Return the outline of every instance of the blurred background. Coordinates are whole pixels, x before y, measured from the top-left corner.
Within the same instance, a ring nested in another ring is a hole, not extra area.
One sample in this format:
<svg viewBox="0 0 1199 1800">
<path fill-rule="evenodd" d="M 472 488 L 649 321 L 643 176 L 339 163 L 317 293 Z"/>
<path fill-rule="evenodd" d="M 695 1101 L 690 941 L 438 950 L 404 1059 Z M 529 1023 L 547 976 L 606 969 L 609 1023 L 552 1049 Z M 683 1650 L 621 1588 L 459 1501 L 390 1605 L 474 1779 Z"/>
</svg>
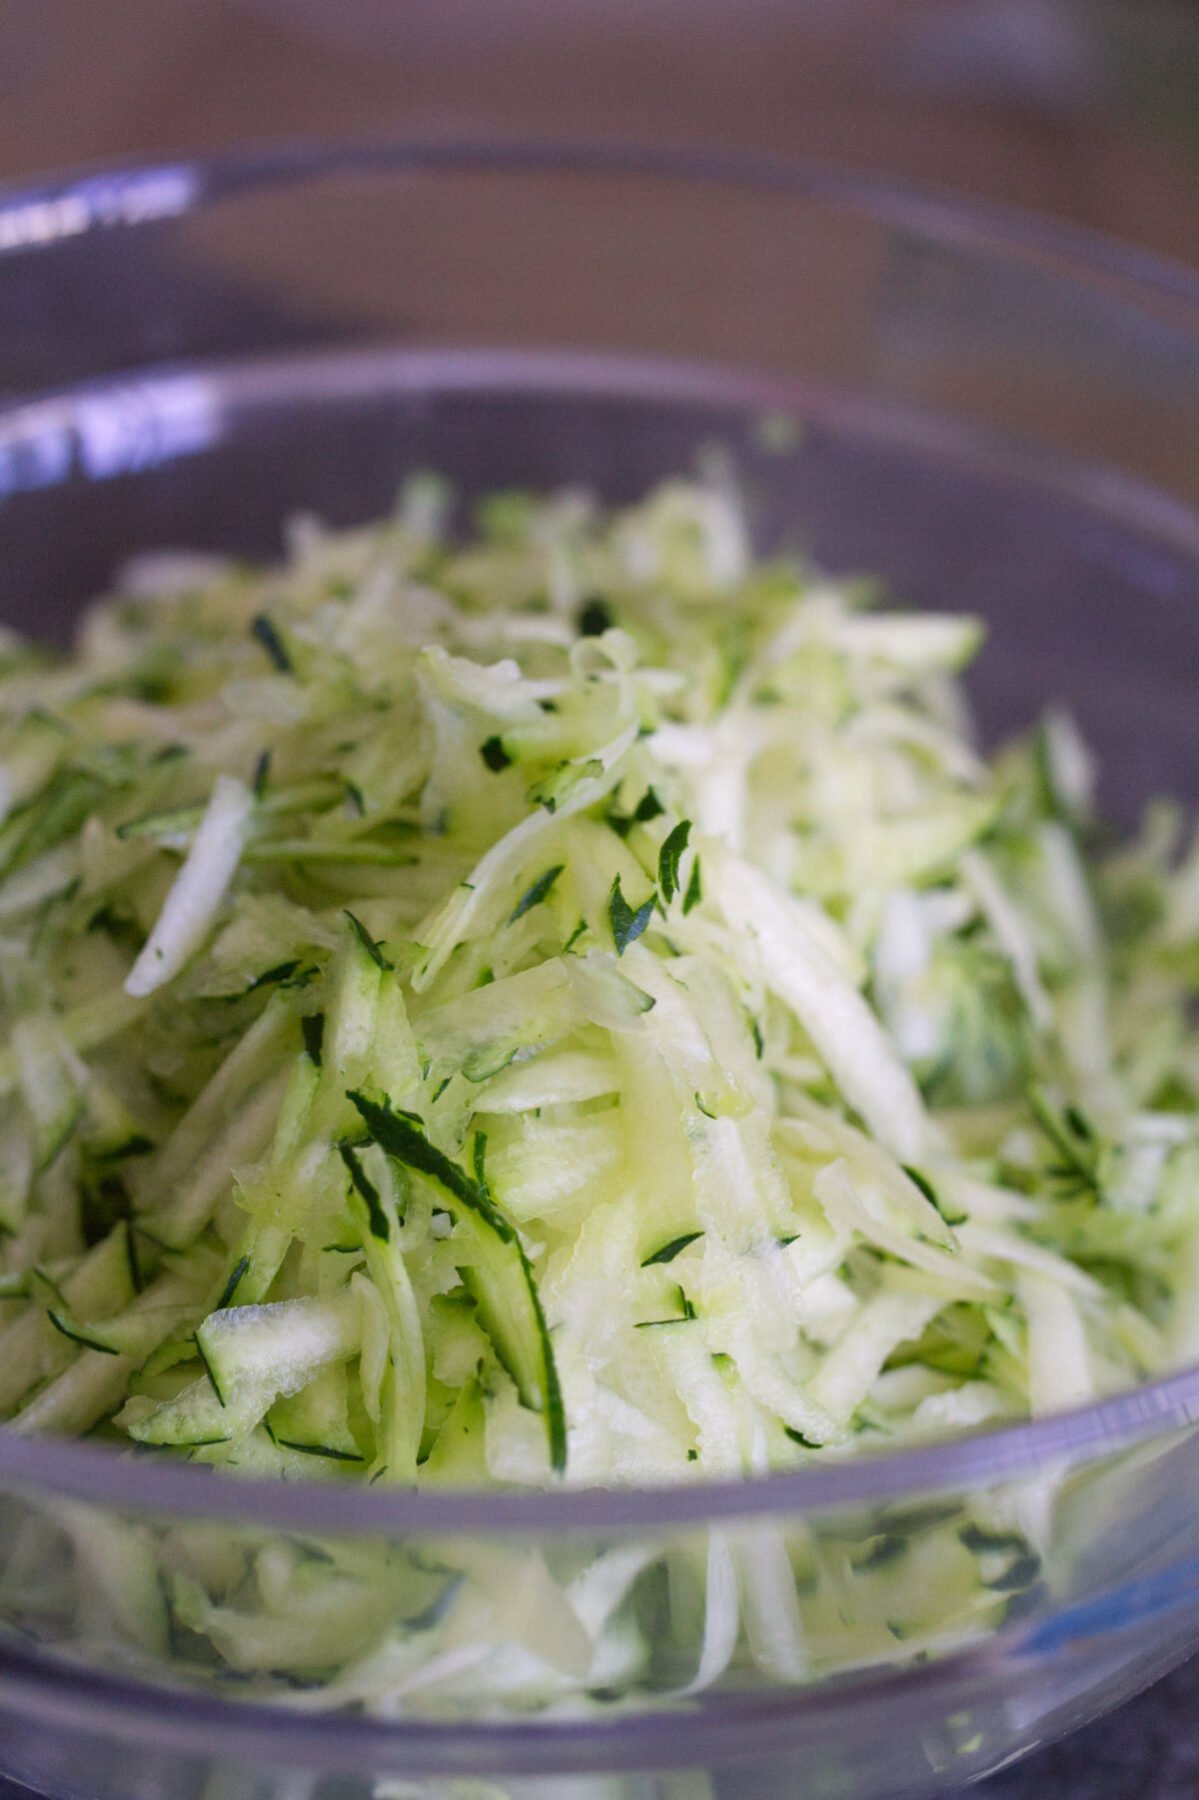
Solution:
<svg viewBox="0 0 1199 1800">
<path fill-rule="evenodd" d="M 0 11 L 0 177 L 12 179 L 61 165 L 260 141 L 284 135 L 409 134 L 543 136 L 725 146 L 824 159 L 1011 202 L 1103 229 L 1199 264 L 1199 6 L 1192 0 L 473 0 L 104 0 L 9 0 Z"/>
</svg>

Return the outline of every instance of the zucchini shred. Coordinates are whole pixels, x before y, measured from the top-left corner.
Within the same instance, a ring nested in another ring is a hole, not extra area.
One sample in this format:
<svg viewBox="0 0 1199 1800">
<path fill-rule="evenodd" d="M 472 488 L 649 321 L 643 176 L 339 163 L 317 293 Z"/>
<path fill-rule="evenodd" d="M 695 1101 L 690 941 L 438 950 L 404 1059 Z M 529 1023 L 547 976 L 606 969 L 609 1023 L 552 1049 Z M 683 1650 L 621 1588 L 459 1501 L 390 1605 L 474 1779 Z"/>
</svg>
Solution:
<svg viewBox="0 0 1199 1800">
<path fill-rule="evenodd" d="M 673 482 L 614 512 L 576 493 L 489 495 L 465 541 L 449 534 L 447 491 L 427 476 L 410 481 L 392 518 L 346 531 L 299 520 L 278 568 L 145 557 L 87 617 L 68 660 L 11 643 L 0 671 L 0 1110 L 0 1415 L 10 1430 L 87 1432 L 251 1474 L 409 1484 L 646 1483 L 757 1473 L 1077 1406 L 1178 1365 L 1199 1351 L 1195 987 L 1199 969 L 1199 855 L 1179 853 L 1177 814 L 1152 808 L 1140 837 L 1112 850 L 1095 825 L 1089 757 L 1063 714 L 988 761 L 973 743 L 959 677 L 982 641 L 973 619 L 904 612 L 782 559 L 754 560 L 737 499 L 721 479 Z"/>
<path fill-rule="evenodd" d="M 676 482 L 613 514 L 576 495 L 491 494 L 465 543 L 441 530 L 446 494 L 430 476 L 410 483 L 392 519 L 338 534 L 301 521 L 279 570 L 142 559 L 125 591 L 95 607 L 68 662 L 13 648 L 1 684 L 0 962 L 9 1045 L 0 1061 L 4 1129 L 1 1399 L 12 1429 L 96 1429 L 226 1466 L 388 1481 L 544 1479 L 661 1481 L 734 1474 L 1080 1403 L 1175 1364 L 1191 1349 L 1195 1216 L 1194 858 L 1172 867 L 1152 816 L 1143 841 L 1096 858 L 1087 753 L 1062 715 L 988 764 L 971 741 L 958 676 L 980 642 L 974 620 L 868 607 L 863 591 L 750 555 L 739 507 L 718 482 Z M 483 1424 L 459 1443 L 468 1401 Z"/>
</svg>

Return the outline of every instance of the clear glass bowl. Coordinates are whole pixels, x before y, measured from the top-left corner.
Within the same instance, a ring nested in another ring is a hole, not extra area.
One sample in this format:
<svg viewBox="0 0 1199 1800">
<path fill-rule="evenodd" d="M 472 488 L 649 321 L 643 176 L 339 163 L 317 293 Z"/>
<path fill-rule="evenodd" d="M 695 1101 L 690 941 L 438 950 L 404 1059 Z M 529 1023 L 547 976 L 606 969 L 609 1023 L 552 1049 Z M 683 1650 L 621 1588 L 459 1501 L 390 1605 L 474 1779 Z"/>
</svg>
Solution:
<svg viewBox="0 0 1199 1800">
<path fill-rule="evenodd" d="M 1049 696 L 1069 702 L 1104 755 L 1109 807 L 1125 817 L 1153 789 L 1199 795 L 1194 686 L 1199 654 L 1199 288 L 1189 275 L 1089 237 L 810 170 L 590 151 L 424 145 L 320 150 L 91 175 L 0 197 L 0 607 L 8 623 L 62 637 L 76 608 L 131 551 L 173 545 L 271 553 L 285 515 L 306 508 L 342 523 L 383 511 L 406 469 L 437 466 L 469 492 L 498 483 L 587 482 L 612 498 L 632 495 L 719 442 L 740 469 L 760 539 L 797 544 L 830 569 L 879 575 L 914 603 L 979 609 L 994 627 L 974 695 L 988 733 L 1025 722 Z M 628 1800 L 915 1794 L 969 1781 L 1135 1691 L 1199 1645 L 1199 1372 L 1066 1416 L 951 1443 L 732 1485 L 648 1491 L 399 1495 L 338 1485 L 263 1485 L 0 1431 L 0 1772 L 65 1800 L 219 1800 L 245 1795 Z M 232 1586 L 251 1566 L 302 1605 L 305 1563 L 331 1556 L 380 1595 L 422 1573 L 442 1606 L 382 1606 L 393 1637 L 389 1706 L 370 1715 L 293 1680 L 265 1693 L 218 1667 L 162 1601 L 181 1570 Z M 548 1653 L 546 1624 L 599 1568 L 638 1652 L 589 1669 L 568 1618 Z M 805 1654 L 775 1653 L 777 1616 L 804 1625 Z M 1017 1574 L 994 1544 L 1007 1530 L 1036 1546 Z M 975 1576 L 968 1603 L 946 1604 L 944 1569 Z M 466 1627 L 426 1653 L 450 1606 Z M 725 1663 L 732 1595 L 739 1595 L 739 1643 Z"/>
</svg>

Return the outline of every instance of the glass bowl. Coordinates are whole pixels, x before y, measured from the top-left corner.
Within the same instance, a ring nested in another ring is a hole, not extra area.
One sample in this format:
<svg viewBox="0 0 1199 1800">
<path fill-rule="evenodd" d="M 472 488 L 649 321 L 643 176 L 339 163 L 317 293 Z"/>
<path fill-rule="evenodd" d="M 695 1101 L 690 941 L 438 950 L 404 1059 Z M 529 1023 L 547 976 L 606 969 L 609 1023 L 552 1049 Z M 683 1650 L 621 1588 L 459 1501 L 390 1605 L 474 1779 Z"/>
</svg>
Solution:
<svg viewBox="0 0 1199 1800">
<path fill-rule="evenodd" d="M 1026 723 L 1049 697 L 1067 701 L 1104 757 L 1108 810 L 1127 818 L 1152 790 L 1199 795 L 1194 685 L 1199 656 L 1199 285 L 1186 273 L 1091 237 L 812 169 L 592 150 L 428 144 L 315 149 L 92 174 L 0 196 L 0 617 L 26 630 L 64 638 L 75 610 L 132 551 L 171 546 L 270 554 L 285 516 L 306 509 L 340 524 L 383 512 L 410 468 L 442 469 L 464 494 L 497 484 L 583 482 L 618 500 L 719 446 L 735 462 L 762 545 L 789 543 L 831 570 L 879 576 L 914 604 L 979 610 L 994 630 L 974 693 L 988 735 Z M 323 1483 L 271 1485 L 0 1431 L 0 1773 L 64 1800 L 188 1800 L 337 1794 L 339 1800 L 702 1800 L 919 1794 L 968 1782 L 1136 1691 L 1199 1645 L 1199 1373 L 1188 1372 L 1085 1410 L 959 1441 L 727 1485 L 612 1492 L 392 1493 Z M 264 1687 L 202 1652 L 177 1602 L 181 1582 L 232 1590 L 250 1580 L 307 1625 L 312 1654 Z M 331 1564 L 359 1598 L 359 1637 L 338 1642 L 305 1571 Z M 382 1658 L 369 1677 L 326 1691 L 311 1675 L 369 1652 Z"/>
</svg>

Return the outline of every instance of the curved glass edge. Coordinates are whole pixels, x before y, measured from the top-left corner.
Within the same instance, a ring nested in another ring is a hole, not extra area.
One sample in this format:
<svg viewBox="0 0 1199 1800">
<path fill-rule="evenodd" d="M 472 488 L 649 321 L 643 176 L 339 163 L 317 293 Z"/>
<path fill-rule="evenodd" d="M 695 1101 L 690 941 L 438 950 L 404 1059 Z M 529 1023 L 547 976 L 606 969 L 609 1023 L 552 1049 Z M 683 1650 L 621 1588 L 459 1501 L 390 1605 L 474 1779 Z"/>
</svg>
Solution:
<svg viewBox="0 0 1199 1800">
<path fill-rule="evenodd" d="M 1012 1634 L 1002 1634 L 937 1662 L 837 1676 L 815 1686 L 777 1686 L 694 1695 L 685 1711 L 654 1706 L 552 1720 L 541 1717 L 491 1721 L 407 1718 L 388 1720 L 345 1711 L 315 1714 L 222 1697 L 176 1686 L 154 1685 L 20 1645 L 0 1644 L 0 1702 L 26 1708 L 30 1719 L 42 1725 L 135 1733 L 143 1748 L 209 1753 L 218 1740 L 224 1753 L 340 1772 L 372 1768 L 372 1761 L 401 1746 L 406 1767 L 423 1775 L 502 1765 L 508 1773 L 533 1775 L 564 1770 L 652 1769 L 749 1753 L 761 1757 L 794 1745 L 806 1725 L 861 1718 L 861 1710 L 881 1688 L 917 1702 L 960 1696 L 964 1689 L 999 1690 L 1021 1654 Z M 1037 1653 L 1020 1659 L 1026 1664 L 1051 1661 Z"/>
<path fill-rule="evenodd" d="M 590 1530 L 659 1532 L 669 1528 L 777 1515 L 806 1513 L 1002 1482 L 1084 1465 L 1199 1422 L 1199 1369 L 1193 1369 L 1090 1406 L 997 1431 L 983 1431 L 949 1442 L 892 1451 L 792 1472 L 725 1481 L 620 1489 L 587 1488 L 500 1492 L 444 1488 L 401 1493 L 245 1478 L 219 1480 L 210 1470 L 79 1442 L 29 1438 L 0 1427 L 0 1486 L 164 1516 L 197 1516 L 289 1530 L 327 1530 L 358 1535 L 483 1533 L 501 1536 Z"/>
<path fill-rule="evenodd" d="M 837 165 L 734 152 L 512 138 L 470 140 L 432 137 L 409 139 L 290 140 L 270 147 L 246 146 L 215 155 L 165 161 L 98 164 L 49 174 L 40 180 L 0 183 L 0 255 L 39 248 L 91 231 L 154 224 L 242 194 L 349 174 L 497 172 L 606 174 L 774 189 L 841 206 L 936 238 L 1066 260 L 1086 272 L 1111 276 L 1199 309 L 1199 275 L 1185 264 L 1100 231 L 990 201 L 964 200 L 952 191 L 841 170 Z"/>
<path fill-rule="evenodd" d="M 510 1493 L 441 1490 L 403 1495 L 247 1480 L 219 1481 L 203 1469 L 159 1463 L 86 1444 L 28 1439 L 0 1428 L 0 1481 L 11 1488 L 170 1515 L 200 1515 L 280 1526 L 368 1534 L 427 1531 L 511 1534 L 592 1529 L 646 1529 L 830 1508 L 1013 1478 L 1091 1461 L 1199 1421 L 1199 1369 L 1193 1369 L 1076 1411 L 947 1443 L 889 1452 L 792 1473 L 727 1482 L 627 1490 L 584 1489 Z M 328 144 L 305 142 L 193 160 L 96 168 L 0 188 L 0 256 L 42 249 L 87 232 L 140 226 L 191 213 L 228 197 L 346 174 L 484 172 L 594 173 L 770 188 L 840 205 L 934 237 L 1067 261 L 1078 275 L 1109 275 L 1194 308 L 1199 332 L 1199 277 L 1182 265 L 1084 228 L 1060 226 L 1047 218 L 816 165 L 750 156 L 546 142 L 411 141 Z"/>
<path fill-rule="evenodd" d="M 928 1663 L 845 1672 L 810 1686 L 785 1685 L 694 1695 L 684 1711 L 654 1706 L 554 1720 L 517 1718 L 495 1721 L 375 1718 L 352 1712 L 309 1713 L 227 1698 L 184 1687 L 150 1683 L 21 1644 L 0 1642 L 0 1706 L 39 1726 L 106 1735 L 133 1734 L 142 1750 L 209 1756 L 219 1742 L 222 1757 L 345 1774 L 372 1770 L 400 1749 L 406 1769 L 425 1777 L 500 1764 L 512 1775 L 658 1770 L 712 1759 L 763 1758 L 793 1750 L 809 1726 L 823 1731 L 862 1717 L 862 1708 L 886 1691 L 889 1700 L 920 1707 L 959 1703 L 972 1692 L 996 1695 L 1044 1676 L 1053 1686 L 1092 1685 L 1088 1672 L 1143 1667 L 1144 1636 L 1137 1627 L 1156 1626 L 1164 1615 L 1193 1615 L 1199 1591 L 1190 1578 L 1167 1600 L 1165 1574 L 1084 1606 L 1068 1607 L 1035 1626 L 1014 1625 L 977 1644 Z M 1155 1636 L 1153 1678 L 1190 1655 L 1194 1640 L 1183 1632 L 1165 1651 Z M 1151 1604 L 1126 1607 L 1125 1596 L 1152 1589 Z M 1199 1564 L 1193 1558 L 1181 1567 L 1190 1576 Z"/>
<path fill-rule="evenodd" d="M 337 381 L 329 385 L 327 353 L 306 351 L 148 364 L 0 401 L 0 498 L 19 491 L 52 487 L 79 467 L 90 481 L 135 474 L 214 447 L 228 430 L 230 416 L 304 401 L 343 401 L 347 395 L 546 392 L 623 398 L 653 396 L 673 402 L 801 412 L 805 418 L 854 429 L 880 443 L 898 443 L 926 455 L 950 456 L 1010 479 L 1023 478 L 1127 524 L 1190 557 L 1199 557 L 1199 511 L 1133 474 L 966 424 L 927 409 L 881 403 L 794 375 L 757 373 L 725 364 L 570 349 L 495 349 L 484 344 L 395 350 L 383 342 L 336 352 Z"/>
</svg>

